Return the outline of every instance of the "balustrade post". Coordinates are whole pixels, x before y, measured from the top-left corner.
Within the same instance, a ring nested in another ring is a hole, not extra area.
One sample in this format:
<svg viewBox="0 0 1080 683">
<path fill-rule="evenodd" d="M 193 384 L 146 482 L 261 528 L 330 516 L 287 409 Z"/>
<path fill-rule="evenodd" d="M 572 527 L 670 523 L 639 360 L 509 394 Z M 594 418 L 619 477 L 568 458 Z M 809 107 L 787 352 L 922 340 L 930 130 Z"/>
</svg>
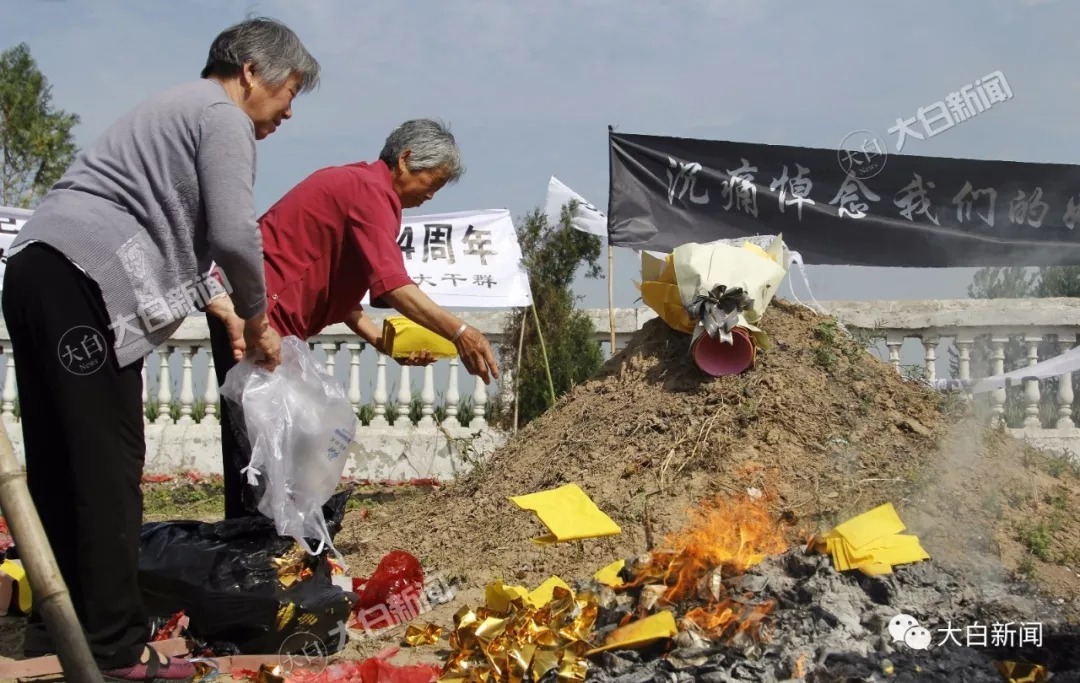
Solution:
<svg viewBox="0 0 1080 683">
<path fill-rule="evenodd" d="M 930 336 L 922 340 L 924 351 L 924 362 L 927 378 L 931 382 L 936 381 L 936 352 L 940 339 L 936 336 Z"/>
<path fill-rule="evenodd" d="M 412 426 L 411 416 L 409 414 L 412 400 L 410 366 L 401 365 L 399 375 L 399 385 L 396 403 L 397 415 L 394 426 L 397 428 L 404 426 Z"/>
<path fill-rule="evenodd" d="M 174 347 L 170 346 L 164 346 L 157 349 L 160 363 L 159 369 L 158 394 L 158 414 L 156 422 L 160 424 L 172 424 L 171 409 L 171 393 L 169 360 Z"/>
<path fill-rule="evenodd" d="M 331 377 L 335 377 L 336 354 L 338 350 L 338 343 L 334 342 L 322 342 L 321 346 L 326 356 L 324 364 L 326 371 Z"/>
<path fill-rule="evenodd" d="M 191 424 L 195 421 L 192 416 L 194 400 L 192 377 L 192 353 L 199 347 L 195 346 L 181 346 L 182 366 L 180 397 L 180 414 L 177 424 Z"/>
<path fill-rule="evenodd" d="M 15 414 L 15 403 L 18 395 L 17 390 L 17 383 L 15 371 L 15 361 L 13 352 L 9 343 L 3 350 L 6 358 L 4 378 L 4 383 L 2 395 L 2 404 L 0 404 L 0 419 L 3 419 L 5 423 L 9 424 L 16 421 Z"/>
<path fill-rule="evenodd" d="M 373 394 L 373 416 L 369 424 L 372 427 L 385 427 L 389 425 L 386 415 L 388 400 L 388 396 L 386 370 L 387 357 L 381 353 L 377 353 L 376 383 Z"/>
<path fill-rule="evenodd" d="M 1058 381 L 1057 401 L 1058 415 L 1055 427 L 1060 430 L 1070 430 L 1075 426 L 1071 417 L 1072 413 L 1074 396 L 1073 387 L 1073 372 L 1067 372 L 1059 376 Z M 1062 354 L 1068 352 L 1076 342 L 1076 337 L 1071 343 L 1059 339 L 1058 345 Z"/>
<path fill-rule="evenodd" d="M 421 399 L 421 415 L 417 425 L 421 426 L 435 426 L 435 421 L 433 417 L 435 396 L 434 387 L 434 364 L 423 367 L 424 373 L 423 384 L 420 397 Z"/>
<path fill-rule="evenodd" d="M 360 411 L 362 396 L 360 386 L 360 367 L 361 355 L 363 348 L 363 344 L 358 342 L 350 342 L 345 345 L 349 353 L 349 374 L 347 396 L 355 411 Z"/>
<path fill-rule="evenodd" d="M 487 386 L 478 375 L 475 379 L 473 395 L 472 418 L 469 427 L 472 429 L 483 429 L 488 425 L 485 416 L 485 409 L 488 401 Z"/>
<path fill-rule="evenodd" d="M 1005 402 L 1007 397 L 1005 387 L 991 391 L 991 425 L 1000 426 L 1004 421 Z M 992 369 L 991 376 L 997 376 L 1004 373 L 1005 346 L 1008 342 L 1008 338 L 993 338 L 991 342 L 992 346 Z"/>
<path fill-rule="evenodd" d="M 1030 379 L 1025 382 L 1024 396 L 1025 400 L 1025 414 L 1024 427 L 1029 428 L 1042 428 L 1039 412 L 1039 406 L 1041 398 L 1039 385 L 1037 379 Z M 1038 347 L 1042 338 L 1024 337 L 1027 348 L 1028 367 L 1038 364 Z"/>
<path fill-rule="evenodd" d="M 898 339 L 891 334 L 886 336 L 886 345 L 888 349 L 889 361 L 897 372 L 901 373 L 900 360 L 900 351 L 904 342 L 903 338 Z"/>
<path fill-rule="evenodd" d="M 965 383 L 971 380 L 970 358 L 971 350 L 974 343 L 974 339 L 970 337 L 958 337 L 953 341 L 958 350 L 959 360 L 958 379 Z M 970 402 L 973 397 L 969 390 L 966 388 L 962 390 L 962 395 L 965 402 Z"/>
<path fill-rule="evenodd" d="M 205 406 L 203 418 L 199 424 L 215 425 L 219 424 L 217 404 L 219 399 L 218 392 L 218 386 L 215 365 L 212 352 L 209 346 L 202 347 L 206 353 L 207 361 L 207 371 L 205 388 L 203 398 Z"/>
<path fill-rule="evenodd" d="M 449 427 L 461 427 L 458 417 L 460 397 L 459 390 L 459 376 L 458 372 L 459 364 L 459 358 L 455 356 L 449 360 L 449 374 L 448 385 L 445 400 L 445 408 L 446 412 L 443 424 Z"/>
</svg>

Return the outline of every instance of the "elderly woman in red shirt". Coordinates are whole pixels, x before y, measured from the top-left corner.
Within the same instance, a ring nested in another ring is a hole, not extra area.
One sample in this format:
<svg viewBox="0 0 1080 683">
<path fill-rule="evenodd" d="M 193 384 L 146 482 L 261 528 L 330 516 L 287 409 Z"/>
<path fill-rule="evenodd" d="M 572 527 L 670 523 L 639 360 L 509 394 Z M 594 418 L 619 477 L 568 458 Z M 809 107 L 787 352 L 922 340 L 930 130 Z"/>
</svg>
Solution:
<svg viewBox="0 0 1080 683">
<path fill-rule="evenodd" d="M 305 340 L 318 334 L 327 326 L 343 322 L 378 351 L 384 352 L 381 332 L 359 304 L 365 294 L 394 308 L 404 316 L 454 342 L 465 369 L 489 383 L 500 374 L 492 348 L 484 335 L 434 303 L 409 277 L 397 239 L 402 224 L 402 209 L 419 207 L 444 186 L 459 179 L 464 171 L 456 141 L 444 124 L 427 119 L 407 121 L 389 135 L 378 160 L 319 169 L 288 192 L 260 219 L 267 291 L 267 315 L 271 326 L 283 337 L 292 335 Z M 245 485 L 241 472 L 250 461 L 251 451 L 244 427 L 223 400 L 221 414 L 226 519 L 258 514 L 255 492 Z M 219 296 L 207 307 L 213 354 L 219 385 L 223 384 L 227 373 L 244 355 L 243 322 L 235 313 L 229 296 Z M 432 362 L 426 351 L 403 362 L 421 366 Z"/>
</svg>

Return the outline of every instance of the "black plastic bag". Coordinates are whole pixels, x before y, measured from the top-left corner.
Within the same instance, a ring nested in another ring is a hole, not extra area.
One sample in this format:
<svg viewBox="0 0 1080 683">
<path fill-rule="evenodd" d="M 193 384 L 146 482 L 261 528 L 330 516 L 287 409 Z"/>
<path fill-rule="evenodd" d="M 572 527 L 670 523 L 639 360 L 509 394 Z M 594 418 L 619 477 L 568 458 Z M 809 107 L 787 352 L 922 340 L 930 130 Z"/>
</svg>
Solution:
<svg viewBox="0 0 1080 683">
<path fill-rule="evenodd" d="M 278 536 L 272 520 L 259 516 L 212 523 L 177 521 L 145 524 L 142 529 L 139 568 L 140 588 L 147 611 L 151 617 L 168 617 L 182 610 L 189 618 L 188 630 L 195 639 L 244 654 L 298 653 L 317 637 L 329 653 L 337 652 L 345 641 L 344 628 L 357 596 L 333 584 L 327 551 L 316 557 L 306 556 L 305 563 L 313 575 L 284 588 L 279 581 L 279 571 L 273 560 L 299 547 L 292 538 Z M 350 492 L 341 492 L 332 497 L 322 509 L 331 535 L 338 534 Z"/>
</svg>

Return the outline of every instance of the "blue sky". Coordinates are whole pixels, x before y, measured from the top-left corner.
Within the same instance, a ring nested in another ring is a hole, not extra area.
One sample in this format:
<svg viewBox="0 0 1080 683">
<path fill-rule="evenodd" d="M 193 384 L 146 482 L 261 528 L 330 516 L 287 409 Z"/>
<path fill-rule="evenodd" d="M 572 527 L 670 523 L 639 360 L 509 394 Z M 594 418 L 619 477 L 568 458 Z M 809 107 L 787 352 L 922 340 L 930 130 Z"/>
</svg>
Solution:
<svg viewBox="0 0 1080 683">
<path fill-rule="evenodd" d="M 25 40 L 53 85 L 55 104 L 81 115 L 77 142 L 85 147 L 114 119 L 152 92 L 199 75 L 210 42 L 220 30 L 251 12 L 277 17 L 294 28 L 323 65 L 322 88 L 297 100 L 294 118 L 258 147 L 257 209 L 262 210 L 317 167 L 375 158 L 386 135 L 404 119 L 434 115 L 450 122 L 466 157 L 468 175 L 419 210 L 423 213 L 506 207 L 516 216 L 544 203 L 547 181 L 553 173 L 597 206 L 607 206 L 607 124 L 629 132 L 836 149 L 845 134 L 862 128 L 884 133 L 897 120 L 998 69 L 1004 72 L 1015 97 L 929 140 L 908 140 L 905 154 L 1074 164 L 1079 157 L 1080 43 L 1075 39 L 1080 3 L 1049 0 L 862 1 L 689 0 L 666 3 L 599 0 L 524 2 L 414 0 L 396 3 L 366 3 L 343 0 L 0 0 L 0 50 Z M 817 299 L 964 298 L 972 269 L 928 270 L 809 267 L 811 282 Z M 631 252 L 616 252 L 616 305 L 633 305 L 637 264 Z M 585 306 L 606 306 L 608 296 L 603 282 L 580 282 Z"/>
</svg>

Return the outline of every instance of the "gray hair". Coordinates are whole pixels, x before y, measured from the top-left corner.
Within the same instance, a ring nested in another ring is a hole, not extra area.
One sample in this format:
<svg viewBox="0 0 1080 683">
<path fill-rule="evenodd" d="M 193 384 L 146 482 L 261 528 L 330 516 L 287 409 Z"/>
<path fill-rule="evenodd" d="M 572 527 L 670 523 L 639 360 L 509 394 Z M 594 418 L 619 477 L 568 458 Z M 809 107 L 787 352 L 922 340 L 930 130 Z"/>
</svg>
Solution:
<svg viewBox="0 0 1080 683">
<path fill-rule="evenodd" d="M 447 125 L 439 121 L 428 119 L 416 119 L 404 122 L 389 135 L 381 152 L 379 158 L 392 169 L 396 167 L 399 157 L 407 150 L 411 151 L 407 164 L 410 171 L 419 171 L 445 167 L 448 174 L 448 182 L 456 182 L 465 172 L 459 148 Z"/>
<path fill-rule="evenodd" d="M 201 73 L 202 78 L 215 76 L 232 78 L 240 74 L 245 63 L 252 62 L 257 76 L 271 87 L 280 87 L 294 72 L 301 77 L 300 92 L 309 92 L 317 87 L 320 76 L 320 65 L 308 51 L 295 33 L 280 21 L 264 17 L 254 17 L 227 28 L 219 34 L 210 47 L 206 65 Z"/>
</svg>

